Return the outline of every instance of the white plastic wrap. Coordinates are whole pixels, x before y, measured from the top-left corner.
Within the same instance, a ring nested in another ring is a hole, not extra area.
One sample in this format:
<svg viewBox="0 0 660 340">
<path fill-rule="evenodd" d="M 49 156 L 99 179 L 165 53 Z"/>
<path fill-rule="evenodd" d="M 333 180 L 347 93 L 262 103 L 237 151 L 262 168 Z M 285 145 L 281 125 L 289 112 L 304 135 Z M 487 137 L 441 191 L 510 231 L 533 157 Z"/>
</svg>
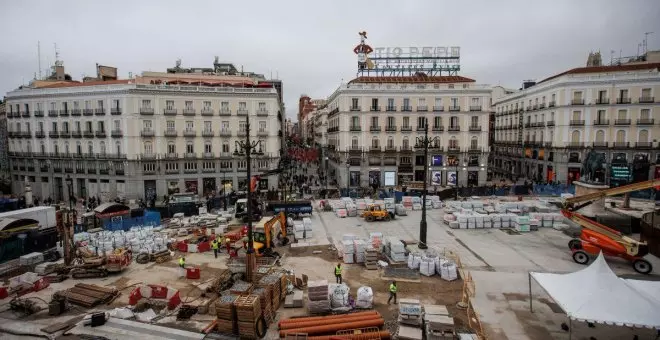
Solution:
<svg viewBox="0 0 660 340">
<path fill-rule="evenodd" d="M 410 254 L 408 257 L 408 267 L 411 269 L 419 269 L 419 266 L 421 262 L 421 256 L 418 254 Z"/>
<path fill-rule="evenodd" d="M 349 304 L 349 296 L 350 288 L 345 284 L 329 284 L 329 293 L 331 301 L 331 307 L 336 308 L 347 307 Z"/>
<path fill-rule="evenodd" d="M 422 275 L 429 276 L 433 276 L 435 273 L 435 263 L 433 259 L 427 258 L 422 258 L 422 259 L 419 265 L 420 272 Z"/>
<path fill-rule="evenodd" d="M 458 277 L 457 272 L 457 268 L 455 264 L 452 262 L 448 261 L 442 264 L 441 265 L 440 274 L 442 279 L 443 279 L 447 281 L 453 281 L 457 279 Z"/>
<path fill-rule="evenodd" d="M 357 290 L 357 294 L 356 307 L 359 308 L 372 308 L 373 306 L 373 292 L 371 287 L 366 286 L 362 286 Z"/>
<path fill-rule="evenodd" d="M 349 254 L 344 253 L 343 256 L 343 262 L 347 264 L 350 264 L 355 263 L 354 260 L 354 254 L 352 253 L 347 253 Z"/>
</svg>

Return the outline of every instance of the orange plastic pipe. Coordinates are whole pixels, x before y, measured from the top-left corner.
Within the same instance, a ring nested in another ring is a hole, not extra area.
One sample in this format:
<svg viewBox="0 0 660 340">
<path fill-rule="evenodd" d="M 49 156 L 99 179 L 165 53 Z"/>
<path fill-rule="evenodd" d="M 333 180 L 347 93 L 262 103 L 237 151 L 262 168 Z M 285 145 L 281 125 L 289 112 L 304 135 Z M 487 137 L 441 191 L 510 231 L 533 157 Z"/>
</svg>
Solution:
<svg viewBox="0 0 660 340">
<path fill-rule="evenodd" d="M 308 337 L 307 340 L 340 340 L 338 339 L 345 340 L 366 340 L 379 339 L 386 340 L 391 339 L 391 335 L 389 331 L 380 331 L 378 332 L 371 332 L 359 334 L 342 335 L 338 335 L 316 336 Z"/>
<path fill-rule="evenodd" d="M 384 325 L 384 320 L 381 318 L 377 319 L 373 319 L 355 322 L 349 322 L 325 325 L 316 326 L 299 328 L 284 330 L 280 330 L 280 337 L 284 338 L 287 334 L 292 333 L 306 333 L 309 335 L 322 335 L 328 333 L 334 333 L 341 330 L 355 329 L 371 327 L 380 327 Z"/>
<path fill-rule="evenodd" d="M 343 318 L 346 316 L 352 316 L 375 315 L 381 315 L 376 311 L 363 311 L 365 312 L 360 312 L 348 314 L 334 315 L 326 316 L 306 317 L 294 318 L 284 319 L 279 321 L 278 326 L 281 326 L 282 324 L 293 323 L 303 322 L 317 320 L 329 320 Z"/>
<path fill-rule="evenodd" d="M 350 322 L 354 322 L 375 319 L 381 318 L 381 315 L 366 315 L 357 317 L 351 316 L 347 316 L 343 318 L 339 318 L 328 320 L 315 320 L 307 321 L 292 323 L 288 323 L 280 325 L 279 329 L 281 330 L 297 328 L 310 327 L 320 325 L 332 324 Z"/>
</svg>

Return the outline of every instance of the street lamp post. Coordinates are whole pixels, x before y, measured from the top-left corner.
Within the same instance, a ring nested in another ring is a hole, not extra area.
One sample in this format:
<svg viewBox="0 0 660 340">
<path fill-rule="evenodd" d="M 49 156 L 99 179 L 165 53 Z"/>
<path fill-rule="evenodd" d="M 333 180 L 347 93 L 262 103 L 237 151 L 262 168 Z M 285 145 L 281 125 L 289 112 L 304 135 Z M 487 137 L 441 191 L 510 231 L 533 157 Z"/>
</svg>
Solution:
<svg viewBox="0 0 660 340">
<path fill-rule="evenodd" d="M 347 160 L 346 165 L 347 182 L 346 193 L 347 197 L 350 197 L 350 164 Z"/>
<path fill-rule="evenodd" d="M 324 158 L 325 163 L 324 170 L 324 176 L 325 194 L 325 199 L 329 198 L 328 197 L 328 162 L 329 158 L 330 157 L 326 156 Z"/>
<path fill-rule="evenodd" d="M 249 115 L 246 119 L 246 137 L 244 141 L 236 141 L 234 156 L 245 155 L 246 159 L 247 173 L 247 214 L 248 244 L 246 264 L 246 274 L 248 282 L 252 281 L 252 276 L 254 268 L 256 264 L 254 257 L 252 218 L 252 208 L 251 167 L 251 155 L 254 151 L 255 154 L 262 154 L 262 148 L 261 141 L 250 141 L 250 130 Z"/>
<path fill-rule="evenodd" d="M 426 207 L 426 199 L 428 188 L 428 167 L 425 165 L 428 164 L 428 149 L 431 144 L 437 144 L 439 140 L 438 137 L 428 138 L 428 121 L 429 120 L 425 119 L 425 132 L 424 137 L 416 137 L 416 143 L 415 148 L 419 149 L 423 147 L 424 153 L 424 185 L 422 193 L 422 217 L 420 223 L 420 242 L 418 246 L 421 249 L 428 249 L 426 238 L 427 234 Z"/>
</svg>

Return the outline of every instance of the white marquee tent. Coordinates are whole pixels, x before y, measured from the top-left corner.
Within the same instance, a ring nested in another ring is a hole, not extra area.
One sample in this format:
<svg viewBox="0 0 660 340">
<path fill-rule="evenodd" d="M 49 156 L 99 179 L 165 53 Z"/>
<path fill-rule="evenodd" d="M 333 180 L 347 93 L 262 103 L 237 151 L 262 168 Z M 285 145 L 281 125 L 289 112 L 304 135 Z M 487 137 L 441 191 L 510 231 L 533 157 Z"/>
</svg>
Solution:
<svg viewBox="0 0 660 340">
<path fill-rule="evenodd" d="M 562 309 L 566 313 L 570 320 L 641 328 L 643 327 L 660 329 L 660 282 L 623 279 L 618 277 L 607 264 L 601 253 L 594 262 L 586 268 L 573 273 L 561 274 L 529 272 L 530 309 L 532 308 L 531 283 L 532 277 Z"/>
</svg>

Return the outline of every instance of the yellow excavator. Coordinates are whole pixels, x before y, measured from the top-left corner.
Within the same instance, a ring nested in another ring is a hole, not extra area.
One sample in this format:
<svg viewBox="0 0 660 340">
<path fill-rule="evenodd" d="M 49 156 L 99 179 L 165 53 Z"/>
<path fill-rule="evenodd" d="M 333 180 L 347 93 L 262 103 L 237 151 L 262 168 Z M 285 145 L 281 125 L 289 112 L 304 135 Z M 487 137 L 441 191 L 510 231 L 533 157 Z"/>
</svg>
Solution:
<svg viewBox="0 0 660 340">
<path fill-rule="evenodd" d="M 629 208 L 629 194 L 634 191 L 642 190 L 660 186 L 660 179 L 654 179 L 599 191 L 566 199 L 561 212 L 564 216 L 583 227 L 579 238 L 573 239 L 568 244 L 575 262 L 581 264 L 587 264 L 592 256 L 597 256 L 601 251 L 604 255 L 622 258 L 631 262 L 635 271 L 644 274 L 649 274 L 652 270 L 652 264 L 643 258 L 650 251 L 646 242 L 636 240 L 624 235 L 620 232 L 575 212 L 579 209 L 601 198 L 624 194 L 623 209 Z"/>
<path fill-rule="evenodd" d="M 281 256 L 273 249 L 278 245 L 286 246 L 289 242 L 286 229 L 286 218 L 284 212 L 281 212 L 271 218 L 262 218 L 262 220 L 253 227 L 253 246 L 258 256 L 273 257 L 279 258 Z"/>
</svg>

